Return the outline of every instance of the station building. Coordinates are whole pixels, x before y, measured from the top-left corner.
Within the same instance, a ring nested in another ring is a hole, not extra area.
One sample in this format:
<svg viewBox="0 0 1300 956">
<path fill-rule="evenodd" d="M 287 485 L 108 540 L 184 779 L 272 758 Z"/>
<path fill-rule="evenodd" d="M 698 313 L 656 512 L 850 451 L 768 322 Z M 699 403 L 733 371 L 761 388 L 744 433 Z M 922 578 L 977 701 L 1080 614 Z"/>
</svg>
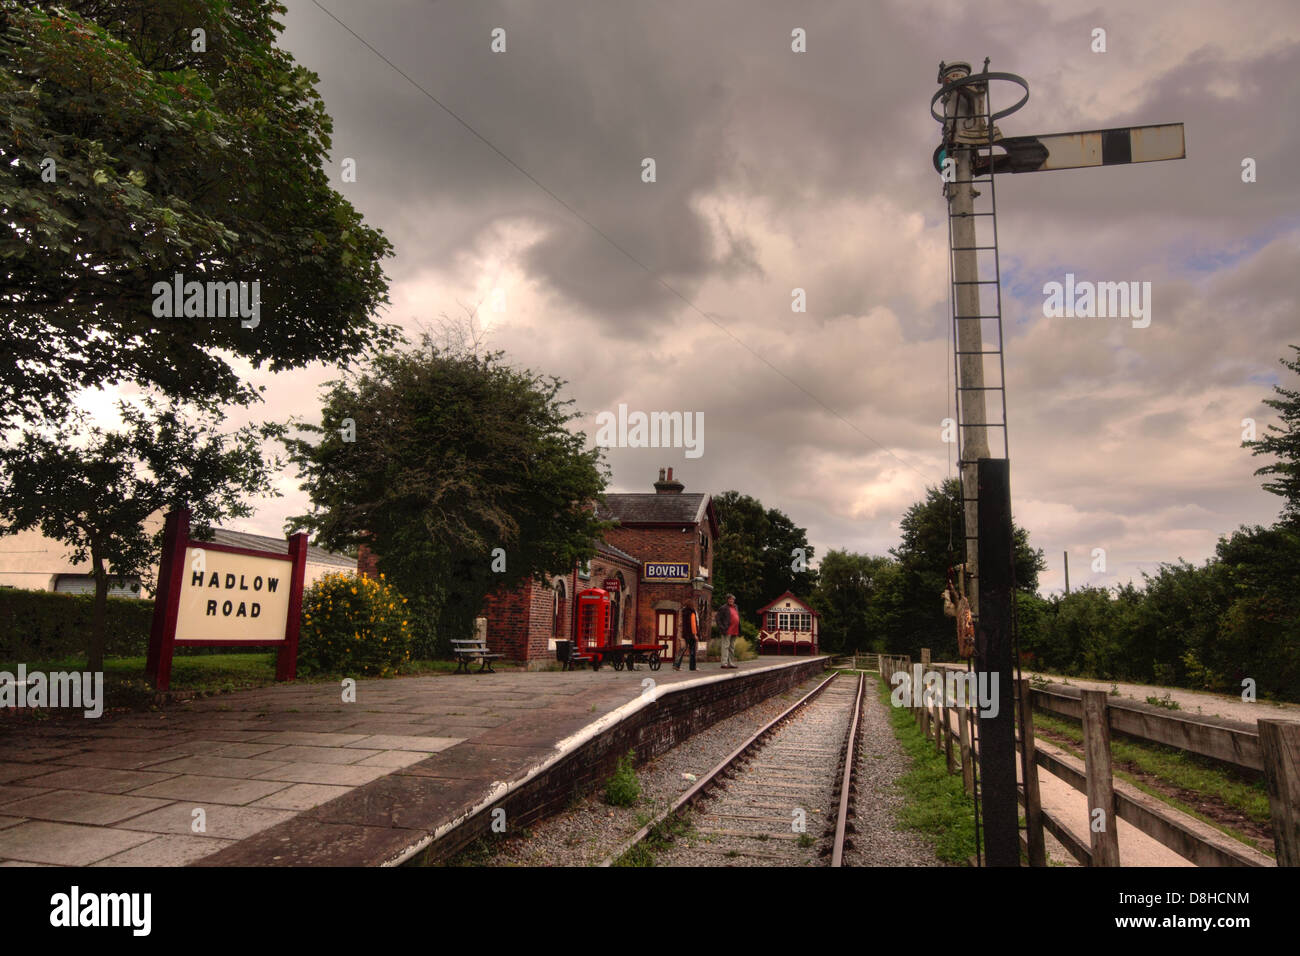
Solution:
<svg viewBox="0 0 1300 956">
<path fill-rule="evenodd" d="M 486 635 L 490 649 L 511 660 L 539 667 L 555 660 L 556 641 L 574 639 L 577 594 L 592 587 L 604 590 L 611 596 L 607 630 L 619 643 L 665 643 L 674 655 L 681 639 L 681 610 L 689 602 L 699 615 L 701 638 L 708 639 L 713 601 L 711 578 L 712 558 L 720 529 L 710 494 L 688 493 L 670 469 L 661 469 L 651 492 L 607 494 L 595 513 L 600 520 L 612 522 L 588 567 L 578 567 L 490 595 L 485 603 Z"/>
</svg>

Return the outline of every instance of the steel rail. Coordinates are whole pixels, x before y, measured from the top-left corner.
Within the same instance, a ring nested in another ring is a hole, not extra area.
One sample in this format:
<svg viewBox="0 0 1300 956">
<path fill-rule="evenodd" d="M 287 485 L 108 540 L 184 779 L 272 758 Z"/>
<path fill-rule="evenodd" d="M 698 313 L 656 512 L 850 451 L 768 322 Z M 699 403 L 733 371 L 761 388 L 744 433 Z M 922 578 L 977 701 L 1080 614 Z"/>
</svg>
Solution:
<svg viewBox="0 0 1300 956">
<path fill-rule="evenodd" d="M 805 707 L 821 694 L 838 676 L 838 672 L 832 674 L 811 691 L 757 731 L 701 778 L 666 809 L 657 815 L 601 863 L 600 867 L 608 867 L 627 852 L 645 839 L 655 828 L 704 796 L 717 780 L 743 757 L 753 750 L 780 725 Z"/>
<path fill-rule="evenodd" d="M 865 683 L 865 675 L 860 673 L 851 724 L 848 734 L 843 766 L 839 806 L 832 850 L 831 867 L 839 867 L 843 866 L 843 854 L 849 816 L 849 808 L 854 771 L 856 766 L 857 739 L 860 725 Z"/>
</svg>

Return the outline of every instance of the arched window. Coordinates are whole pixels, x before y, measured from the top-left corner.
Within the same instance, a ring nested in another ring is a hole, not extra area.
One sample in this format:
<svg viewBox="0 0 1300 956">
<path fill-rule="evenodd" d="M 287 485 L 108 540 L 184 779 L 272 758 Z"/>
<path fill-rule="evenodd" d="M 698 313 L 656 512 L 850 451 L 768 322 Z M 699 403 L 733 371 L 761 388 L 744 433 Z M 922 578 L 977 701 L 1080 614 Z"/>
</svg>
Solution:
<svg viewBox="0 0 1300 956">
<path fill-rule="evenodd" d="M 559 579 L 553 584 L 553 611 L 552 636 L 557 639 L 562 637 L 565 614 L 566 592 L 563 580 Z"/>
</svg>

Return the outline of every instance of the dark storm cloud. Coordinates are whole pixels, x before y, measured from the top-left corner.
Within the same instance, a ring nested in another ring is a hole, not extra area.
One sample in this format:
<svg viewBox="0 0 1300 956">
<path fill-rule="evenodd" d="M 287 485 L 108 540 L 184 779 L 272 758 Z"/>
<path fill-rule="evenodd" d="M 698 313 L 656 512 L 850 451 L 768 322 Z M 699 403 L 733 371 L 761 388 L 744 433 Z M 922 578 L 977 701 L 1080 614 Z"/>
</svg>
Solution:
<svg viewBox="0 0 1300 956">
<path fill-rule="evenodd" d="M 521 364 L 566 378 L 592 438 L 596 413 L 617 407 L 704 411 L 707 451 L 694 461 L 675 449 L 614 449 L 614 490 L 647 490 L 660 465 L 674 465 L 690 490 L 740 489 L 788 512 L 819 546 L 881 551 L 897 543 L 897 516 L 950 469 L 939 422 L 950 410 L 944 207 L 930 159 L 939 132 L 927 109 L 940 59 L 964 58 L 1029 78 L 1030 105 L 998 123 L 1005 136 L 1184 120 L 1189 158 L 1180 162 L 1009 177 L 998 181 L 1008 335 L 1007 358 L 1016 514 L 1048 554 L 1105 544 L 1124 561 L 1210 553 L 1216 534 L 1277 511 L 1250 472 L 1261 463 L 1240 449 L 1240 418 L 1263 415 L 1261 381 L 1297 334 L 1295 268 L 1300 186 L 1286 171 L 1298 134 L 1290 116 L 1300 88 L 1299 16 L 1287 4 L 1266 4 L 1238 17 L 1229 3 L 1099 4 L 1082 11 L 1026 0 L 1005 3 L 523 2 L 320 2 L 537 181 L 532 182 L 308 0 L 291 0 L 284 46 L 322 77 L 320 89 L 335 123 L 333 159 L 357 158 L 358 183 L 335 183 L 395 244 L 392 318 L 411 326 L 507 283 L 510 305 L 493 323 L 492 343 Z M 1043 319 L 1041 286 L 1071 270 L 1090 280 L 1151 280 L 1156 305 L 1151 325 Z M 300 409 L 301 385 L 272 383 L 267 410 Z M 1108 29 L 1108 53 L 1090 52 L 1093 27 Z M 1240 160 L 1258 160 L 1259 182 L 1241 183 Z M 809 53 L 790 53 L 792 28 L 806 29 Z M 808 313 L 790 313 L 791 288 L 806 289 Z M 506 28 L 508 53 L 489 51 L 492 28 Z M 658 182 L 641 183 L 641 160 L 655 158 Z M 1043 583 L 1060 586 L 1056 565 Z"/>
</svg>

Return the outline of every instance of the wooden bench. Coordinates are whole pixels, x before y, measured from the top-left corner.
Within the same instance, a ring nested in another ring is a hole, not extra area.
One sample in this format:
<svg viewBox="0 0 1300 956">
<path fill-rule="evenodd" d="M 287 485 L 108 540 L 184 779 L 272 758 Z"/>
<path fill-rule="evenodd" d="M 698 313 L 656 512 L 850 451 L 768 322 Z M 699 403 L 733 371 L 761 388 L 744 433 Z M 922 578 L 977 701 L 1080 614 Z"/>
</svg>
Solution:
<svg viewBox="0 0 1300 956">
<path fill-rule="evenodd" d="M 561 671 L 573 670 L 588 662 L 593 662 L 594 667 L 595 656 L 583 653 L 582 649 L 577 648 L 572 641 L 556 640 L 556 647 L 557 660 L 562 664 Z"/>
<path fill-rule="evenodd" d="M 492 660 L 502 658 L 502 654 L 489 651 L 486 641 L 482 640 L 452 640 L 451 644 L 453 653 L 458 661 L 457 673 L 469 673 L 469 664 L 475 661 L 479 661 L 481 665 L 478 672 L 496 673 L 491 665 Z"/>
</svg>

